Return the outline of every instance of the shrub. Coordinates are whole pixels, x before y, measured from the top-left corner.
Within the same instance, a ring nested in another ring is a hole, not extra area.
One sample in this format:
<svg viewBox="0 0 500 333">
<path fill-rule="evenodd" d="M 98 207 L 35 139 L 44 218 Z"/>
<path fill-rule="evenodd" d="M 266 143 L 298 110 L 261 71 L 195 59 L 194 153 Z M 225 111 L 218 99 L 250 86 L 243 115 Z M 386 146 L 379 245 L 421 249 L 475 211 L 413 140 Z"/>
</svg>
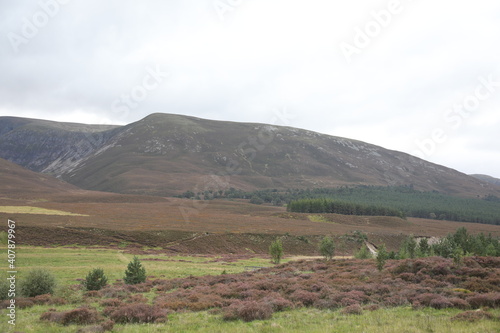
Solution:
<svg viewBox="0 0 500 333">
<path fill-rule="evenodd" d="M 36 269 L 28 272 L 27 276 L 20 282 L 20 289 L 22 294 L 27 297 L 34 297 L 39 295 L 48 294 L 52 294 L 56 285 L 55 279 L 51 273 L 46 270 L 42 269 Z"/>
<path fill-rule="evenodd" d="M 443 275 L 443 276 L 451 274 L 451 272 L 448 261 L 435 264 L 429 271 L 429 274 L 432 276 L 436 276 Z"/>
<path fill-rule="evenodd" d="M 365 243 L 363 245 L 358 252 L 356 252 L 354 256 L 358 259 L 371 259 L 372 257 L 372 255 Z"/>
<path fill-rule="evenodd" d="M 45 320 L 61 324 L 66 326 L 71 324 L 82 325 L 86 325 L 95 323 L 99 321 L 100 319 L 99 315 L 96 310 L 91 309 L 87 308 L 79 308 L 63 312 L 58 312 L 52 311 L 46 312 L 41 315 L 40 320 Z"/>
<path fill-rule="evenodd" d="M 370 299 L 363 291 L 355 290 L 351 290 L 351 291 L 339 294 L 342 295 L 344 297 L 355 300 L 357 302 L 362 303 L 366 303 L 370 301 Z"/>
<path fill-rule="evenodd" d="M 449 299 L 449 300 L 454 308 L 463 309 L 468 309 L 470 308 L 470 304 L 465 300 L 462 299 L 458 297 L 453 297 Z"/>
<path fill-rule="evenodd" d="M 380 309 L 380 305 L 376 304 L 369 304 L 371 305 L 367 305 L 362 309 L 369 311 L 375 311 Z"/>
<path fill-rule="evenodd" d="M 488 285 L 481 279 L 473 277 L 461 284 L 461 288 L 462 287 L 473 292 L 485 293 L 489 291 L 490 291 L 490 289 Z"/>
<path fill-rule="evenodd" d="M 35 305 L 35 302 L 30 298 L 19 298 L 17 299 L 15 304 L 17 308 L 22 309 L 29 308 Z"/>
<path fill-rule="evenodd" d="M 265 303 L 253 301 L 244 301 L 242 302 L 235 303 L 225 309 L 223 316 L 223 320 L 235 320 L 240 319 L 246 322 L 249 322 L 255 320 L 263 320 L 272 318 L 273 310 L 270 304 Z"/>
<path fill-rule="evenodd" d="M 259 197 L 255 196 L 252 196 L 251 200 L 250 198 L 250 203 L 253 204 L 260 205 L 264 203 L 264 200 Z"/>
<path fill-rule="evenodd" d="M 484 294 L 481 294 L 473 296 L 467 298 L 468 303 L 470 304 L 472 308 L 489 307 L 500 307 L 500 293 L 488 293 Z"/>
<path fill-rule="evenodd" d="M 462 248 L 455 248 L 452 253 L 452 256 L 454 264 L 458 267 L 459 267 L 462 265 L 463 261 L 463 252 Z"/>
<path fill-rule="evenodd" d="M 325 236 L 320 243 L 319 248 L 321 255 L 325 257 L 326 260 L 330 260 L 333 258 L 335 251 L 335 246 L 334 242 L 332 238 L 328 236 Z"/>
<path fill-rule="evenodd" d="M 470 258 L 472 259 L 479 265 L 484 268 L 496 268 L 500 267 L 500 258 L 490 257 L 473 257 L 475 258 Z"/>
<path fill-rule="evenodd" d="M 384 305 L 391 307 L 405 306 L 408 305 L 408 300 L 406 297 L 399 295 L 395 295 L 393 296 L 387 297 L 384 302 Z"/>
<path fill-rule="evenodd" d="M 66 326 L 71 324 L 82 325 L 86 325 L 95 323 L 99 321 L 99 316 L 96 310 L 91 309 L 87 308 L 80 308 L 68 311 L 67 311 L 62 314 L 61 323 Z"/>
<path fill-rule="evenodd" d="M 275 264 L 279 264 L 280 263 L 283 256 L 283 246 L 281 241 L 279 238 L 272 242 L 269 248 L 269 252 L 272 258 L 272 262 Z"/>
<path fill-rule="evenodd" d="M 400 250 L 397 256 L 401 259 L 411 258 L 412 259 L 416 257 L 417 249 L 418 244 L 417 243 L 413 235 L 410 235 L 405 239 L 401 245 Z"/>
<path fill-rule="evenodd" d="M 42 305 L 49 304 L 49 303 L 51 300 L 51 295 L 49 294 L 42 294 L 44 295 L 39 295 L 33 298 L 34 303 L 35 303 L 38 305 Z"/>
<path fill-rule="evenodd" d="M 127 303 L 147 303 L 148 301 L 148 300 L 144 295 L 140 294 L 132 294 L 134 295 L 130 295 L 126 300 Z"/>
<path fill-rule="evenodd" d="M 67 302 L 64 298 L 51 296 L 50 294 L 43 294 L 45 295 L 40 295 L 30 299 L 31 300 L 37 305 L 48 305 L 46 304 L 53 305 L 63 305 L 67 304 Z"/>
<path fill-rule="evenodd" d="M 284 298 L 278 294 L 279 295 L 274 295 L 266 297 L 262 301 L 268 304 L 272 307 L 273 311 L 278 312 L 283 311 L 288 309 L 292 309 L 294 308 L 294 304 L 290 301 Z"/>
<path fill-rule="evenodd" d="M 57 323 L 61 323 L 62 321 L 63 314 L 64 313 L 60 312 L 49 311 L 44 313 L 40 316 L 40 320 L 43 320 Z"/>
<path fill-rule="evenodd" d="M 295 301 L 301 303 L 305 306 L 312 306 L 319 298 L 318 294 L 304 290 L 296 290 L 292 295 L 291 293 L 290 298 Z"/>
<path fill-rule="evenodd" d="M 453 305 L 447 298 L 443 296 L 440 296 L 435 298 L 430 301 L 430 306 L 433 308 L 437 309 L 441 309 L 453 307 Z"/>
<path fill-rule="evenodd" d="M 107 278 L 104 274 L 104 272 L 102 269 L 98 268 L 99 269 L 94 269 L 88 273 L 85 280 L 82 283 L 86 290 L 89 291 L 96 291 L 101 289 L 105 286 L 107 285 Z"/>
<path fill-rule="evenodd" d="M 384 267 L 389 255 L 387 251 L 386 250 L 385 244 L 382 244 L 382 245 L 378 251 L 376 258 L 377 265 L 377 269 L 380 271 L 382 271 Z"/>
<path fill-rule="evenodd" d="M 451 318 L 451 320 L 456 321 L 462 321 L 475 322 L 481 320 L 486 319 L 490 320 L 495 318 L 494 317 L 491 313 L 481 310 L 477 311 L 468 311 L 460 313 Z"/>
<path fill-rule="evenodd" d="M 99 304 L 104 307 L 115 307 L 119 306 L 123 304 L 122 300 L 121 300 L 117 298 L 112 298 L 110 299 L 106 299 L 101 301 Z"/>
<path fill-rule="evenodd" d="M 325 299 L 319 299 L 319 300 L 315 302 L 314 306 L 319 309 L 328 309 L 332 310 L 341 307 L 340 301 L 339 301 L 336 299 L 327 298 Z"/>
<path fill-rule="evenodd" d="M 113 312 L 117 310 L 118 307 L 114 306 L 109 306 L 105 307 L 102 311 L 102 314 L 105 316 L 109 317 Z"/>
<path fill-rule="evenodd" d="M 328 265 L 321 263 L 323 264 L 318 264 L 313 266 L 311 269 L 311 270 L 315 272 L 323 270 L 325 271 L 329 269 Z"/>
<path fill-rule="evenodd" d="M 417 282 L 418 280 L 416 275 L 412 273 L 403 273 L 398 276 L 398 277 L 404 281 L 409 282 Z"/>
<path fill-rule="evenodd" d="M 342 310 L 342 313 L 347 314 L 361 315 L 363 311 L 361 306 L 358 304 L 354 304 L 349 306 L 348 306 Z"/>
<path fill-rule="evenodd" d="M 392 269 L 392 273 L 396 275 L 402 274 L 405 273 L 416 273 L 413 268 L 413 263 L 409 260 L 398 260 L 397 262 L 397 266 Z"/>
<path fill-rule="evenodd" d="M 425 293 L 418 295 L 414 300 L 423 306 L 430 307 L 433 300 L 438 298 L 442 296 L 441 295 L 430 293 Z"/>
<path fill-rule="evenodd" d="M 137 284 L 129 284 L 123 287 L 128 291 L 134 293 L 146 293 L 150 291 L 153 287 L 152 281 L 147 281 L 149 282 L 145 282 Z"/>
<path fill-rule="evenodd" d="M 101 325 L 101 326 L 104 330 L 105 331 L 112 331 L 115 323 L 112 320 L 108 320 L 104 322 Z"/>
<path fill-rule="evenodd" d="M 155 323 L 166 321 L 167 311 L 163 309 L 146 304 L 140 303 L 136 303 L 138 304 L 133 304 L 122 306 L 118 308 L 111 313 L 110 317 L 114 322 L 126 324 L 127 323 Z"/>
<path fill-rule="evenodd" d="M 133 260 L 129 263 L 126 271 L 125 272 L 124 282 L 127 284 L 137 284 L 145 282 L 146 278 L 146 272 L 139 259 L 135 256 L 134 256 Z"/>
<path fill-rule="evenodd" d="M 419 256 L 424 257 L 428 256 L 430 253 L 430 247 L 427 238 L 421 238 L 421 239 L 418 244 L 418 252 Z"/>
<path fill-rule="evenodd" d="M 124 286 L 114 287 L 108 286 L 105 288 L 98 292 L 102 296 L 100 297 L 109 298 L 124 298 L 128 297 L 129 294 L 130 296 L 130 292 L 123 287 Z"/>
<path fill-rule="evenodd" d="M 359 305 L 359 302 L 356 300 L 355 299 L 346 297 L 346 298 L 341 299 L 340 304 L 340 305 L 344 307 L 348 307 L 354 305 Z"/>
</svg>

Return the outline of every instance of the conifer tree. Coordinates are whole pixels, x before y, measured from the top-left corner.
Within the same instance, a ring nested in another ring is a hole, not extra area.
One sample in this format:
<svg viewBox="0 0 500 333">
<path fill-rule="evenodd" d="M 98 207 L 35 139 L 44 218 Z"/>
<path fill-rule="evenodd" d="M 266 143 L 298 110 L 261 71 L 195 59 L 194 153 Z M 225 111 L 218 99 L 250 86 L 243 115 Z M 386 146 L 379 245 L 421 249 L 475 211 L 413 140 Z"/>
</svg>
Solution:
<svg viewBox="0 0 500 333">
<path fill-rule="evenodd" d="M 136 284 L 145 282 L 146 278 L 146 274 L 145 269 L 142 265 L 139 259 L 135 256 L 134 256 L 133 260 L 128 264 L 127 269 L 125 272 L 124 282 L 127 284 Z"/>
</svg>

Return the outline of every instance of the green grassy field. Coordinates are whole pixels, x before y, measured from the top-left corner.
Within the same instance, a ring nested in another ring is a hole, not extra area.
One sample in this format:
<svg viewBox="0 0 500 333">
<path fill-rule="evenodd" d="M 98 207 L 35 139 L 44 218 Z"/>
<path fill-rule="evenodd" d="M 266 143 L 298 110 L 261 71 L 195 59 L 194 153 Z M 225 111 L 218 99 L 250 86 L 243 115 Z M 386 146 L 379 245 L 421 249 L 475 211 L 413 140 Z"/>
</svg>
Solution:
<svg viewBox="0 0 500 333">
<path fill-rule="evenodd" d="M 161 324 L 141 324 L 115 325 L 113 332 L 127 333 L 194 332 L 226 332 L 251 333 L 269 332 L 324 333 L 328 332 L 343 333 L 438 333 L 500 333 L 500 322 L 491 320 L 475 322 L 452 321 L 451 318 L 462 310 L 441 310 L 427 309 L 415 311 L 408 307 L 399 308 L 382 309 L 358 315 L 346 315 L 338 311 L 321 310 L 305 308 L 277 313 L 270 320 L 254 321 L 249 323 L 241 321 L 223 321 L 219 315 L 210 314 L 208 311 L 171 314 L 167 323 Z M 64 326 L 43 322 L 39 320 L 40 315 L 48 310 L 48 306 L 36 306 L 25 311 L 19 310 L 19 320 L 15 328 L 10 329 L 4 319 L 0 324 L 0 330 L 4 332 L 15 331 L 28 333 L 32 332 L 57 333 L 76 332 L 81 326 L 74 325 Z M 60 311 L 69 310 L 75 306 L 56 307 L 50 306 Z M 496 310 L 496 315 L 500 316 L 500 311 Z"/>
<path fill-rule="evenodd" d="M 451 318 L 463 310 L 449 309 L 438 310 L 427 308 L 416 310 L 408 307 L 384 308 L 373 311 L 365 311 L 360 315 L 348 315 L 339 310 L 320 310 L 307 307 L 275 313 L 271 319 L 250 322 L 236 321 L 224 321 L 221 315 L 210 311 L 192 312 L 182 312 L 169 314 L 167 322 L 162 324 L 141 324 L 115 325 L 113 332 L 249 332 L 372 332 L 376 333 L 427 332 L 467 332 L 496 333 L 500 332 L 500 309 L 489 310 L 499 320 L 483 320 L 476 322 L 452 321 Z M 77 332 L 80 327 L 75 325 L 65 326 L 40 320 L 40 315 L 51 308 L 61 312 L 85 305 L 101 310 L 104 308 L 98 303 L 84 303 L 81 291 L 71 291 L 68 286 L 79 283 L 76 279 L 83 279 L 89 270 L 98 267 L 103 268 L 111 284 L 122 278 L 128 262 L 134 257 L 122 250 L 93 248 L 63 247 L 54 248 L 24 247 L 17 250 L 18 279 L 22 279 L 28 270 L 35 268 L 46 268 L 56 276 L 59 286 L 55 293 L 73 303 L 64 305 L 37 305 L 30 308 L 17 310 L 17 322 L 15 327 L 11 327 L 7 322 L 4 309 L 0 314 L 0 332 Z M 161 254 L 138 255 L 151 278 L 171 278 L 207 275 L 219 275 L 224 271 L 229 274 L 243 272 L 250 266 L 271 266 L 269 258 L 260 257 L 246 258 L 207 256 L 169 256 Z M 7 269 L 6 260 L 1 260 L 2 279 Z M 155 295 L 153 291 L 143 295 L 151 301 Z M 6 258 L 6 248 L 2 247 L 0 253 Z"/>
<path fill-rule="evenodd" d="M 78 283 L 77 279 L 84 279 L 88 272 L 94 268 L 102 268 L 111 283 L 122 278 L 128 263 L 133 259 L 134 255 L 125 253 L 125 250 L 119 250 L 75 247 L 67 247 L 46 248 L 38 247 L 23 247 L 17 249 L 16 263 L 18 268 L 18 277 L 22 279 L 23 275 L 30 269 L 43 268 L 50 270 L 57 278 L 59 285 L 65 286 Z M 273 266 L 268 258 L 258 257 L 238 259 L 228 259 L 229 263 L 219 256 L 175 256 L 160 254 L 139 256 L 150 278 L 180 278 L 192 275 L 195 276 L 220 274 L 224 271 L 229 274 L 234 273 L 239 273 L 252 266 L 261 267 Z M 0 266 L 1 272 L 7 272 L 7 260 L 2 260 Z M 6 247 L 1 247 L 1 252 L 6 259 Z"/>
</svg>

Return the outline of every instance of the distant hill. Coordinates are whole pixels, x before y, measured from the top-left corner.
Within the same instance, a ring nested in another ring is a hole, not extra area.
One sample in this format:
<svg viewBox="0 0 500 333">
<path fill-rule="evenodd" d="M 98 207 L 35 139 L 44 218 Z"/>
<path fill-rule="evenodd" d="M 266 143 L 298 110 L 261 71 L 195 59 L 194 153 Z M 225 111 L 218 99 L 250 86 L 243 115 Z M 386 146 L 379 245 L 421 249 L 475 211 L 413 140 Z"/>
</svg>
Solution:
<svg viewBox="0 0 500 333">
<path fill-rule="evenodd" d="M 355 140 L 321 134 L 301 129 L 263 124 L 214 121 L 186 116 L 156 113 L 127 126 L 110 126 L 71 124 L 0 116 L 0 156 L 35 171 L 49 173 L 81 188 L 121 193 L 167 196 L 188 191 L 198 192 L 223 190 L 232 187 L 240 189 L 327 187 L 352 184 L 381 185 L 413 185 L 415 189 L 440 192 L 464 196 L 500 195 L 500 187 L 496 186 L 446 167 L 434 164 L 406 154 Z"/>
<path fill-rule="evenodd" d="M 40 197 L 52 195 L 62 195 L 71 191 L 79 190 L 77 187 L 52 177 L 51 176 L 38 173 L 28 170 L 18 165 L 0 158 L 0 196 L 12 198 L 25 198 Z"/>
<path fill-rule="evenodd" d="M 474 175 L 469 175 L 484 182 L 499 186 L 500 186 L 500 179 L 492 177 L 487 175 L 477 174 L 472 174 Z"/>
<path fill-rule="evenodd" d="M 76 124 L 12 117 L 0 117 L 0 157 L 37 172 L 42 172 L 60 176 L 80 163 L 84 159 L 95 152 L 108 139 L 113 135 L 113 128 L 118 130 L 119 126 Z"/>
</svg>

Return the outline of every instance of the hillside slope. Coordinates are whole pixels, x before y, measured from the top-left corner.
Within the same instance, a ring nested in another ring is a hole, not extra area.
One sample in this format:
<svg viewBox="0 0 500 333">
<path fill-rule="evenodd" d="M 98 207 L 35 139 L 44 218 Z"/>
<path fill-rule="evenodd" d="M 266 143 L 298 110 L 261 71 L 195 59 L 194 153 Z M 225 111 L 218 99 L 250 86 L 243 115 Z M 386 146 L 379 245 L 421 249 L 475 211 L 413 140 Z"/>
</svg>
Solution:
<svg viewBox="0 0 500 333">
<path fill-rule="evenodd" d="M 88 156 L 95 153 L 114 132 L 120 126 L 73 124 L 75 123 L 64 123 L 41 120 L 12 117 L 0 117 L 0 157 L 20 165 L 33 171 L 47 173 L 59 176 L 69 171 Z"/>
<path fill-rule="evenodd" d="M 25 169 L 23 167 L 0 158 L 0 197 L 17 198 L 29 198 L 42 197 L 52 195 L 62 195 L 79 189 L 77 187 L 52 177 L 51 176 L 38 173 Z"/>
<path fill-rule="evenodd" d="M 492 177 L 487 175 L 477 174 L 472 174 L 474 175 L 469 175 L 484 182 L 499 186 L 500 186 L 500 179 Z"/>
<path fill-rule="evenodd" d="M 400 152 L 389 150 L 363 142 L 321 134 L 296 128 L 257 124 L 214 121 L 185 116 L 166 114 L 153 114 L 137 122 L 121 127 L 69 124 L 0 117 L 0 156 L 31 169 L 52 174 L 85 189 L 135 194 L 172 195 L 189 190 L 196 192 L 211 190 L 216 191 L 231 187 L 248 190 L 262 188 L 326 187 L 350 184 L 386 185 L 400 185 L 413 184 L 416 189 L 437 191 L 464 196 L 500 195 L 500 188 L 446 167 L 436 165 Z M 5 126 L 16 122 L 17 126 Z"/>
</svg>

